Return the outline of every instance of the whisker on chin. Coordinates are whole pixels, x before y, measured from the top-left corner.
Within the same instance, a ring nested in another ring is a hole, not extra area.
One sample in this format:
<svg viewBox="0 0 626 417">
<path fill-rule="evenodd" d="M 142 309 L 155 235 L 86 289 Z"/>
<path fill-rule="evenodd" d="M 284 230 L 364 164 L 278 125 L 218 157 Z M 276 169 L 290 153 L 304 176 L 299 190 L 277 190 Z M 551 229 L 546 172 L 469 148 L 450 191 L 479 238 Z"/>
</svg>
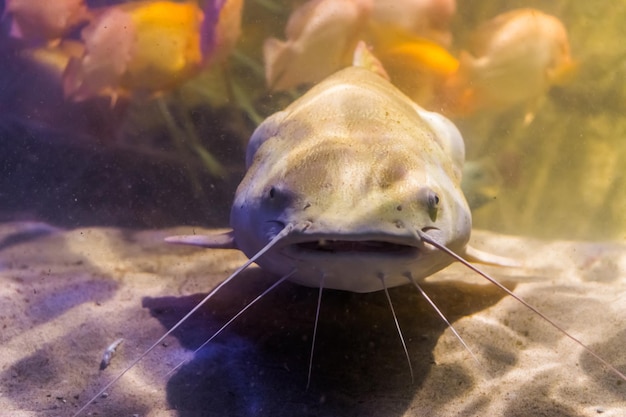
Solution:
<svg viewBox="0 0 626 417">
<path fill-rule="evenodd" d="M 437 306 L 424 290 L 417 282 L 411 274 L 407 272 L 406 276 L 410 281 L 417 289 L 426 300 L 442 319 L 447 325 L 466 350 L 467 350 L 479 367 L 481 367 L 481 363 L 467 344 L 454 327 L 445 316 L 441 310 Z"/>
<path fill-rule="evenodd" d="M 574 336 L 568 332 L 539 310 L 524 299 L 514 293 L 488 274 L 470 263 L 444 245 L 431 238 L 428 234 L 418 229 L 414 230 L 410 229 L 418 236 L 420 240 L 425 241 L 459 262 L 465 266 L 483 277 L 500 289 L 512 297 L 541 318 L 562 334 L 570 339 L 591 355 L 611 372 L 620 378 L 621 380 L 626 381 L 626 375 Z"/>
<path fill-rule="evenodd" d="M 295 274 L 298 271 L 295 269 L 290 272 L 282 277 L 265 290 L 253 300 L 246 305 L 219 329 L 197 348 L 193 353 L 195 355 L 207 345 L 216 337 L 253 305 L 273 290 L 279 285 Z M 183 360 L 166 374 L 166 376 L 170 375 L 186 363 L 188 361 Z"/>
<path fill-rule="evenodd" d="M 408 364 L 411 377 L 411 382 L 414 383 L 414 375 L 410 357 L 407 346 L 400 327 L 389 293 L 387 286 L 385 282 L 385 276 L 381 273 L 379 277 L 382 283 L 385 294 L 393 316 L 397 331 L 401 341 Z"/>
<path fill-rule="evenodd" d="M 308 390 L 310 386 L 312 372 L 314 352 L 318 326 L 319 317 L 321 306 L 322 295 L 324 286 L 325 278 L 325 274 L 322 274 L 320 278 L 320 283 L 318 297 L 314 328 L 310 355 L 306 389 Z"/>
<path fill-rule="evenodd" d="M 148 348 L 135 360 L 108 383 L 95 395 L 77 411 L 71 417 L 76 417 L 111 387 L 131 369 L 153 350 L 167 337 L 171 334 L 187 320 L 192 315 L 199 309 L 221 289 L 230 282 L 281 240 L 290 234 L 297 226 L 293 224 L 288 224 L 278 233 L 261 249 L 253 256 L 217 286 L 208 294 L 191 310 L 181 319 Z M 305 224 L 301 226 L 305 228 L 309 226 Z"/>
</svg>

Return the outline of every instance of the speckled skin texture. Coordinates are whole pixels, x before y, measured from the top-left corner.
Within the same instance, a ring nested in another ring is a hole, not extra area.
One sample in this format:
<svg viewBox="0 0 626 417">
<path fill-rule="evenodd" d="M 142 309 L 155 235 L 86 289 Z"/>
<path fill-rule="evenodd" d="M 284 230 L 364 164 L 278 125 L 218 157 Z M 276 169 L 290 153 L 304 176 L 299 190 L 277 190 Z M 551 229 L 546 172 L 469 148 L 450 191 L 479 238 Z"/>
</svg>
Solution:
<svg viewBox="0 0 626 417">
<path fill-rule="evenodd" d="M 471 231 L 471 215 L 460 185 L 465 146 L 460 134 L 453 124 L 442 116 L 423 110 L 383 78 L 365 69 L 351 66 L 327 78 L 285 109 L 267 118 L 252 135 L 246 158 L 248 170 L 236 193 L 231 213 L 236 245 L 250 258 L 265 246 L 285 225 L 308 226 L 306 230 L 285 239 L 258 262 L 267 271 L 281 276 L 297 269 L 292 281 L 312 287 L 317 287 L 323 274 L 325 287 L 356 292 L 370 292 L 382 289 L 381 274 L 389 287 L 406 284 L 408 271 L 417 279 L 422 279 L 450 264 L 451 259 L 437 250 L 422 245 L 411 230 L 425 230 L 439 242 L 458 252 L 463 252 Z M 321 240 L 391 242 L 416 247 L 418 253 L 402 257 L 383 252 L 318 252 L 313 256 L 284 248 L 295 243 Z M 436 207 L 429 208 L 429 198 L 436 198 Z M 360 279 L 351 278 L 356 272 Z"/>
</svg>

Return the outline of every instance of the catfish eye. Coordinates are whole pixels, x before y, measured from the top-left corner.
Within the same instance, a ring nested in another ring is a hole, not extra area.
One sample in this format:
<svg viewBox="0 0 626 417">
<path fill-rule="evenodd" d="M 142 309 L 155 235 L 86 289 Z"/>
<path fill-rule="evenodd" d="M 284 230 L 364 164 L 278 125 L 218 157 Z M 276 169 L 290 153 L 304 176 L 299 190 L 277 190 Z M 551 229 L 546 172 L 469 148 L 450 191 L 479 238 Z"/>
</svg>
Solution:
<svg viewBox="0 0 626 417">
<path fill-rule="evenodd" d="M 427 203 L 429 216 L 432 221 L 436 221 L 439 205 L 440 200 L 439 196 L 433 191 L 431 189 L 428 193 L 427 199 Z"/>
<path fill-rule="evenodd" d="M 419 199 L 421 203 L 426 210 L 429 216 L 432 221 L 436 221 L 438 213 L 440 202 L 440 198 L 436 192 L 429 188 L 424 188 L 419 191 Z"/>
<path fill-rule="evenodd" d="M 435 192 L 431 191 L 430 191 L 427 198 L 428 198 L 427 202 L 429 210 L 435 210 L 438 208 L 439 202 L 440 201 L 439 197 Z"/>
<path fill-rule="evenodd" d="M 271 207 L 275 209 L 279 209 L 284 208 L 293 204 L 296 197 L 293 192 L 292 192 L 281 184 L 277 184 L 265 189 L 265 192 L 263 200 L 265 204 L 268 204 L 268 208 Z"/>
</svg>

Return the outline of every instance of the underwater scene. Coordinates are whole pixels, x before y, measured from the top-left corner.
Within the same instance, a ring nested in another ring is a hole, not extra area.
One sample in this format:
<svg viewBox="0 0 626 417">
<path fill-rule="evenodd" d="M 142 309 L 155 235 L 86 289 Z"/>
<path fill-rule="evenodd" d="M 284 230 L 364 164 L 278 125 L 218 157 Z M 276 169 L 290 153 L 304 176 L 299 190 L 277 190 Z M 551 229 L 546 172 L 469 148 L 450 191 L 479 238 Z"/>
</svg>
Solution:
<svg viewBox="0 0 626 417">
<path fill-rule="evenodd" d="M 457 0 L 0 0 L 0 416 L 625 416 L 626 408 L 626 103 L 626 4 L 605 1 Z"/>
</svg>

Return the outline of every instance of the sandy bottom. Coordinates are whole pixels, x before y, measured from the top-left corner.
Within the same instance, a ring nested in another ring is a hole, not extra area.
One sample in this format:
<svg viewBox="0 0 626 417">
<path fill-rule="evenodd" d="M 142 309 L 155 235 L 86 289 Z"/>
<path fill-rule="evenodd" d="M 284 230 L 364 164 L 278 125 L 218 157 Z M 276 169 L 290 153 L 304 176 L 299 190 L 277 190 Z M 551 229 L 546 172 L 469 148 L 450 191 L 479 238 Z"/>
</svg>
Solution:
<svg viewBox="0 0 626 417">
<path fill-rule="evenodd" d="M 390 291 L 407 344 L 415 376 L 413 381 L 383 293 L 362 294 L 328 291 L 324 293 L 311 385 L 306 391 L 309 354 L 318 291 L 285 283 L 254 306 L 198 354 L 192 351 L 276 279 L 253 267 L 227 286 L 82 414 L 106 416 L 626 416 L 626 383 L 605 369 L 597 360 L 513 299 L 456 264 L 424 283 L 425 289 L 445 313 L 477 357 L 476 362 L 413 287 L 405 286 Z M 6 223 L 0 228 L 0 414 L 14 416 L 70 416 L 246 259 L 239 252 L 197 249 L 163 244 L 163 237 L 188 230 L 131 231 L 109 228 L 57 229 L 42 223 Z M 621 370 L 626 373 L 626 247 L 607 243 L 546 242 L 474 232 L 475 246 L 522 261 L 524 268 L 484 268 Z M 106 369 L 99 370 L 105 348 L 119 338 L 124 339 Z M 168 374 L 182 360 L 188 361 L 182 367 Z"/>
</svg>

